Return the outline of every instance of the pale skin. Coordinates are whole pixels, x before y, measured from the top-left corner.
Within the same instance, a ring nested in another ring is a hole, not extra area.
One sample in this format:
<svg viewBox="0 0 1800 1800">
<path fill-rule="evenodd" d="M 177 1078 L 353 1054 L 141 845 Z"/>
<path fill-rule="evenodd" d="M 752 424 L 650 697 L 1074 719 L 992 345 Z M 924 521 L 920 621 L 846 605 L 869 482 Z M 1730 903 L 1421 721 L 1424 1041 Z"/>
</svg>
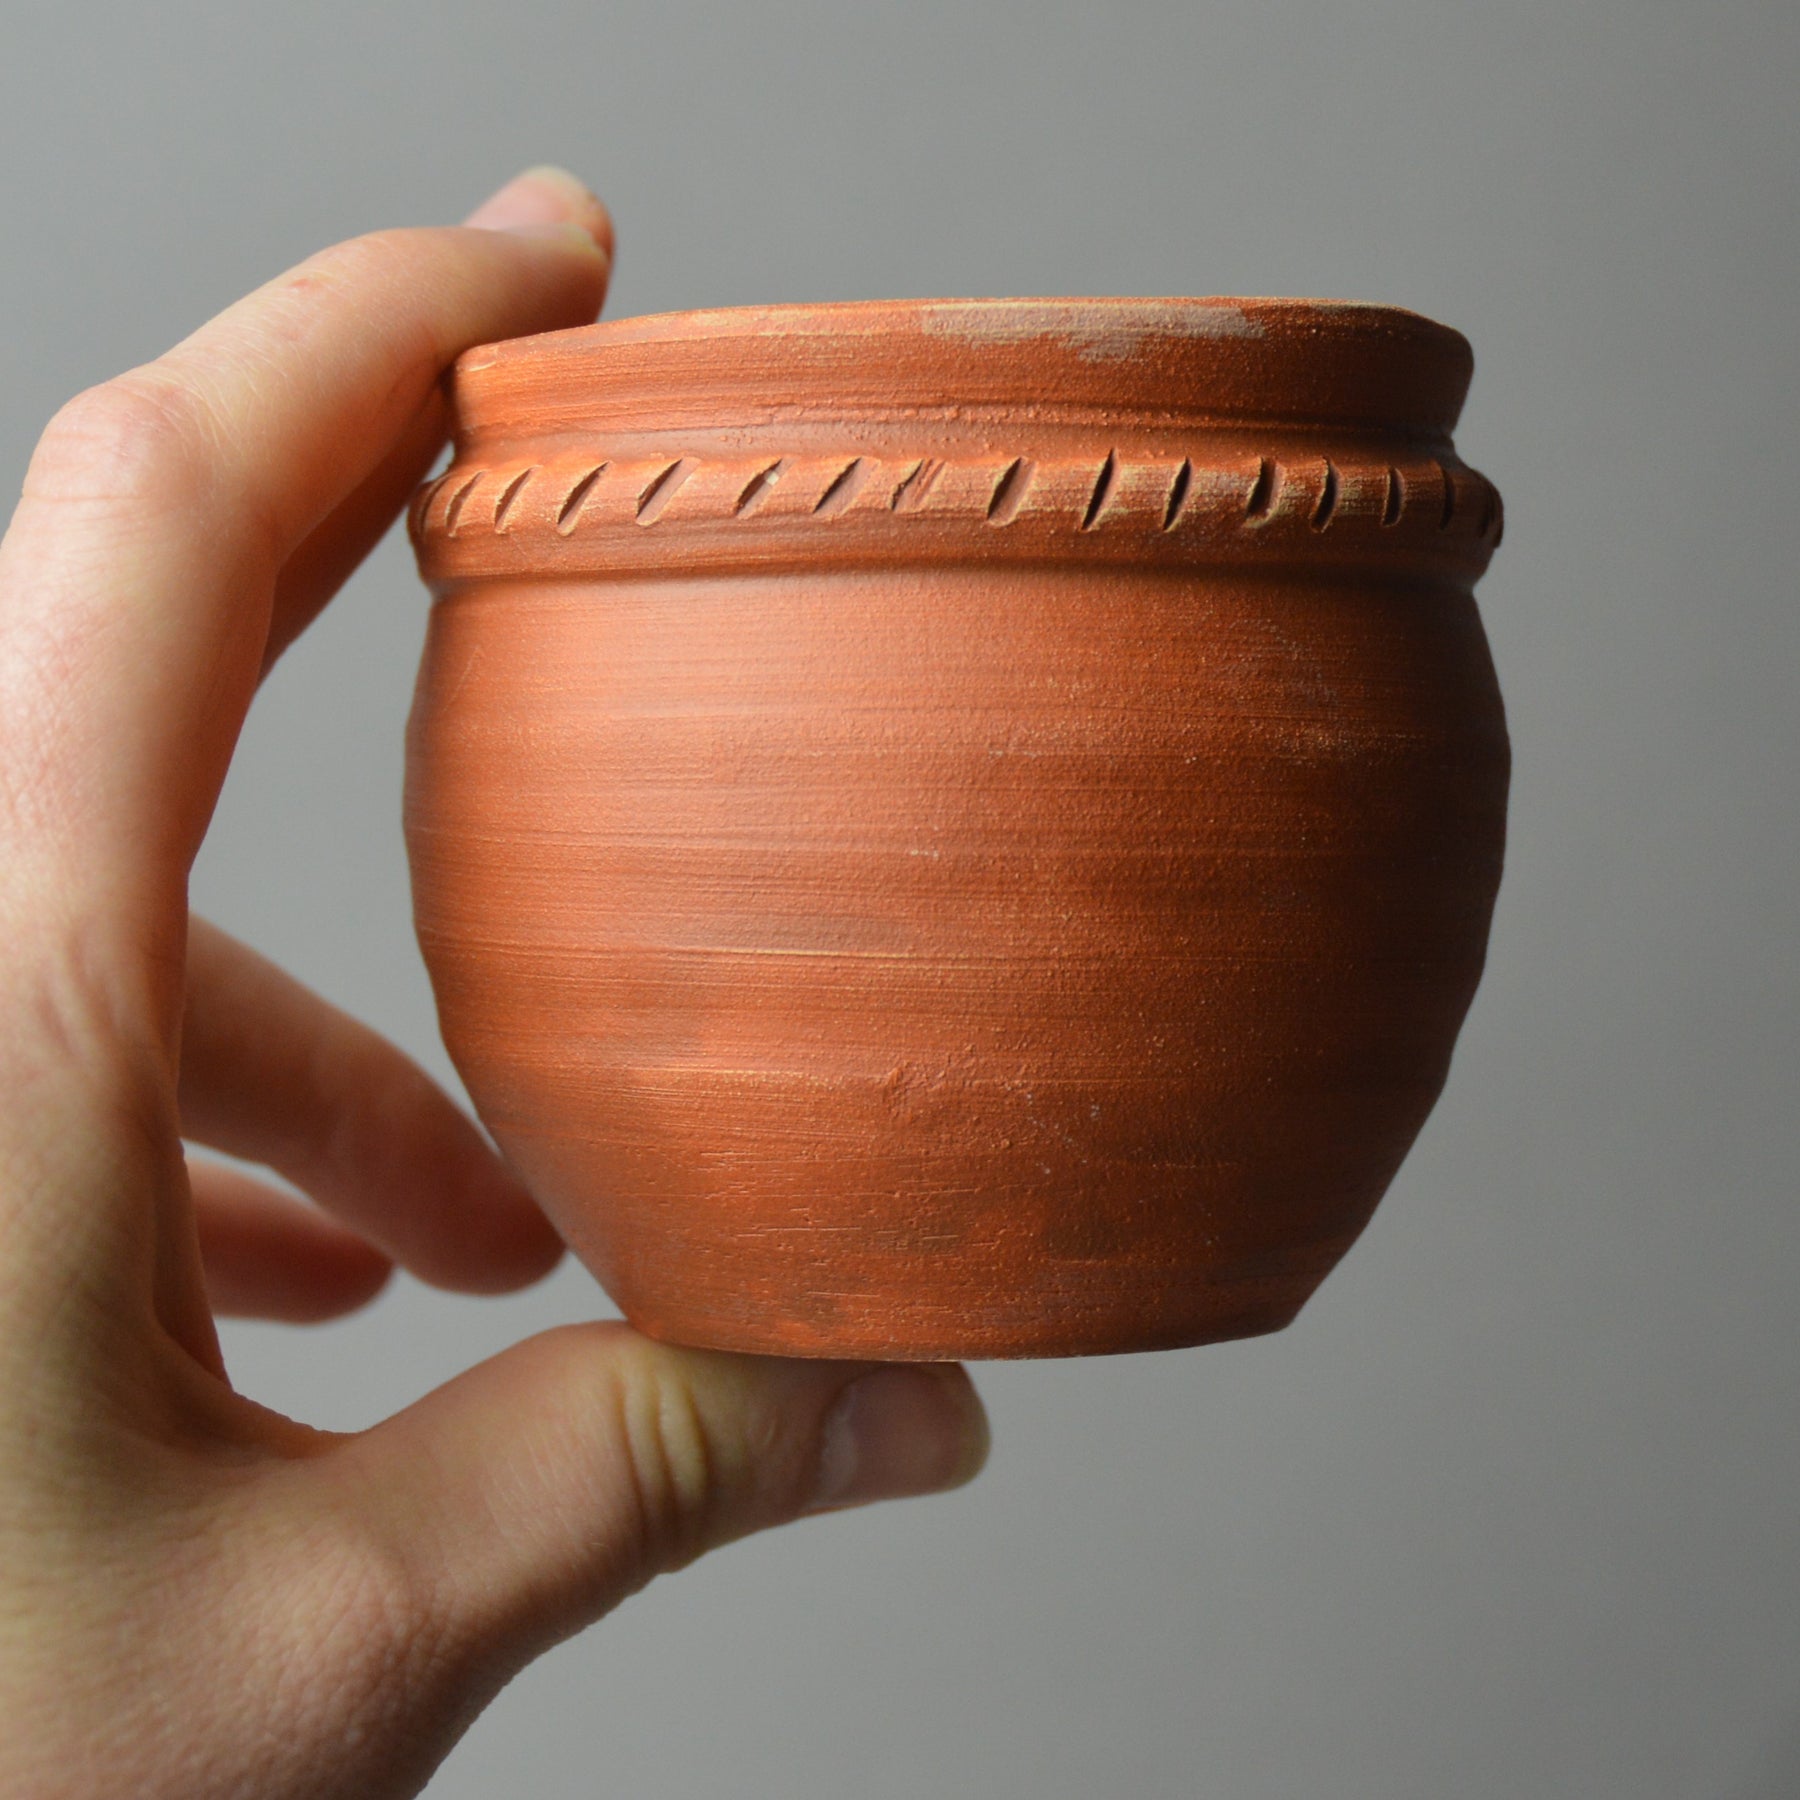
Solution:
<svg viewBox="0 0 1800 1800">
<path fill-rule="evenodd" d="M 522 1342 L 365 1433 L 327 1434 L 273 1413 L 229 1385 L 214 1316 L 323 1320 L 370 1300 L 397 1264 L 442 1287 L 483 1294 L 524 1286 L 554 1266 L 562 1247 L 528 1196 L 464 1115 L 399 1051 L 187 911 L 187 880 L 258 681 L 380 537 L 442 443 L 441 371 L 468 345 L 591 321 L 603 300 L 613 245 L 606 211 L 572 176 L 538 169 L 507 185 L 462 227 L 384 232 L 328 250 L 232 307 L 160 359 L 76 398 L 44 432 L 0 553 L 0 1481 L 0 1792 L 24 1800 L 286 1800 L 413 1795 L 483 1706 L 518 1669 L 652 1579 L 731 1539 L 820 1510 L 957 1486 L 981 1466 L 986 1424 L 964 1372 L 734 1357 L 663 1347 L 616 1323 L 570 1328 Z M 269 1166 L 312 1203 L 191 1154 L 196 1144 Z"/>
</svg>

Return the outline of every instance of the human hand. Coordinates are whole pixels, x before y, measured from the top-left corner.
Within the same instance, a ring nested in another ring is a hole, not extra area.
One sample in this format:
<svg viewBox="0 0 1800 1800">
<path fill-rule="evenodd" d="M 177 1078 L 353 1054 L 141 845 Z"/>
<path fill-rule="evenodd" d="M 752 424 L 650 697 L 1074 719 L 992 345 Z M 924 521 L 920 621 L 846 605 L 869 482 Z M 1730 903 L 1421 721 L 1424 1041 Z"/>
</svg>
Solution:
<svg viewBox="0 0 1800 1800">
<path fill-rule="evenodd" d="M 0 1792 L 26 1800 L 411 1795 L 512 1673 L 653 1577 L 725 1541 L 813 1510 L 956 1485 L 980 1466 L 986 1439 L 979 1403 L 963 1372 L 779 1361 L 674 1350 L 609 1322 L 545 1334 L 479 1366 L 373 1430 L 346 1436 L 307 1429 L 235 1393 L 225 1377 L 212 1311 L 320 1318 L 368 1299 L 396 1260 L 431 1282 L 476 1292 L 522 1286 L 561 1254 L 552 1231 L 468 1121 L 400 1052 L 187 913 L 187 879 L 259 678 L 378 539 L 436 454 L 446 425 L 437 377 L 470 344 L 587 322 L 602 301 L 612 246 L 606 212 L 569 177 L 538 170 L 505 188 L 463 228 L 384 232 L 328 250 L 228 310 L 161 359 L 78 397 L 46 430 L 0 553 L 0 1451 Z M 319 1202 L 318 1211 L 234 1172 L 185 1161 L 184 1136 L 274 1167 Z"/>
</svg>

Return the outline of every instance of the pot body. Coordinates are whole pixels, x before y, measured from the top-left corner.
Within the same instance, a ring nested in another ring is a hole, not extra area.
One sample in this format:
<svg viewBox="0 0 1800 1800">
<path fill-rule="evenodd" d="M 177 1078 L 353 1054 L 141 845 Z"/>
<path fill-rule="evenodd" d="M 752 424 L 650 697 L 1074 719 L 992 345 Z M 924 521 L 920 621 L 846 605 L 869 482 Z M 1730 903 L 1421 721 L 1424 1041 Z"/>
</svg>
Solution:
<svg viewBox="0 0 1800 1800">
<path fill-rule="evenodd" d="M 418 927 L 449 1048 L 483 1119 L 579 1253 L 639 1327 L 679 1342 L 770 1353 L 920 1359 L 1089 1353 L 1209 1342 L 1284 1325 L 1364 1225 L 1438 1094 L 1481 964 L 1502 855 L 1508 753 L 1499 696 L 1470 590 L 1500 532 L 1497 496 L 1449 447 L 1469 368 L 1461 338 L 1400 312 L 1296 303 L 1048 302 L 783 308 L 633 321 L 473 352 L 457 369 L 458 458 L 414 506 L 413 530 L 435 599 L 409 736 L 407 823 Z"/>
</svg>

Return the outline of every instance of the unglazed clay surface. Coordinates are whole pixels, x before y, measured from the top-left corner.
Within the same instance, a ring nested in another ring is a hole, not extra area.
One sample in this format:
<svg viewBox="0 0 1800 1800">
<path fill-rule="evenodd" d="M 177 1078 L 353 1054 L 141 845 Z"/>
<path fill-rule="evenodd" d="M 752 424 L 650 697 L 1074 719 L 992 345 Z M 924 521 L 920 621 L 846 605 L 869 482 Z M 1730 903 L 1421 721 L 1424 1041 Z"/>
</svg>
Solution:
<svg viewBox="0 0 1800 1800">
<path fill-rule="evenodd" d="M 1498 495 L 1450 446 L 1471 363 L 1457 334 L 1393 309 L 1307 302 L 1093 300 L 772 307 L 633 320 L 472 351 L 456 369 L 457 458 L 412 512 L 422 569 L 436 596 L 409 738 L 407 819 L 418 923 L 449 1047 L 482 1116 L 580 1254 L 638 1326 L 682 1342 L 775 1353 L 910 1358 L 1052 1355 L 1202 1343 L 1284 1325 L 1360 1231 L 1435 1100 L 1480 969 L 1502 855 L 1508 758 L 1501 704 L 1471 590 L 1500 535 Z"/>
</svg>

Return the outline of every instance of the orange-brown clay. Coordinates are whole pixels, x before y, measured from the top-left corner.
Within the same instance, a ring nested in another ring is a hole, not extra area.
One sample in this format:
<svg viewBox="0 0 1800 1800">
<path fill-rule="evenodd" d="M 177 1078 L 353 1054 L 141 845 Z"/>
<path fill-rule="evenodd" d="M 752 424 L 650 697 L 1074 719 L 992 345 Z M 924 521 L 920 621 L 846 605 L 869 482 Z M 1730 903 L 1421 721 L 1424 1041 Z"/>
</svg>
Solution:
<svg viewBox="0 0 1800 1800">
<path fill-rule="evenodd" d="M 413 531 L 435 600 L 410 733 L 407 820 L 420 933 L 450 1050 L 483 1117 L 582 1257 L 641 1328 L 684 1343 L 789 1354 L 921 1359 L 1072 1354 L 1200 1343 L 1284 1325 L 1360 1231 L 1435 1100 L 1479 972 L 1501 864 L 1508 758 L 1501 703 L 1471 591 L 1500 535 L 1499 498 L 1450 446 L 1471 363 L 1459 335 L 1398 310 L 1296 301 L 908 302 L 749 309 L 632 320 L 472 351 L 456 369 L 457 459 L 414 505 Z"/>
</svg>

